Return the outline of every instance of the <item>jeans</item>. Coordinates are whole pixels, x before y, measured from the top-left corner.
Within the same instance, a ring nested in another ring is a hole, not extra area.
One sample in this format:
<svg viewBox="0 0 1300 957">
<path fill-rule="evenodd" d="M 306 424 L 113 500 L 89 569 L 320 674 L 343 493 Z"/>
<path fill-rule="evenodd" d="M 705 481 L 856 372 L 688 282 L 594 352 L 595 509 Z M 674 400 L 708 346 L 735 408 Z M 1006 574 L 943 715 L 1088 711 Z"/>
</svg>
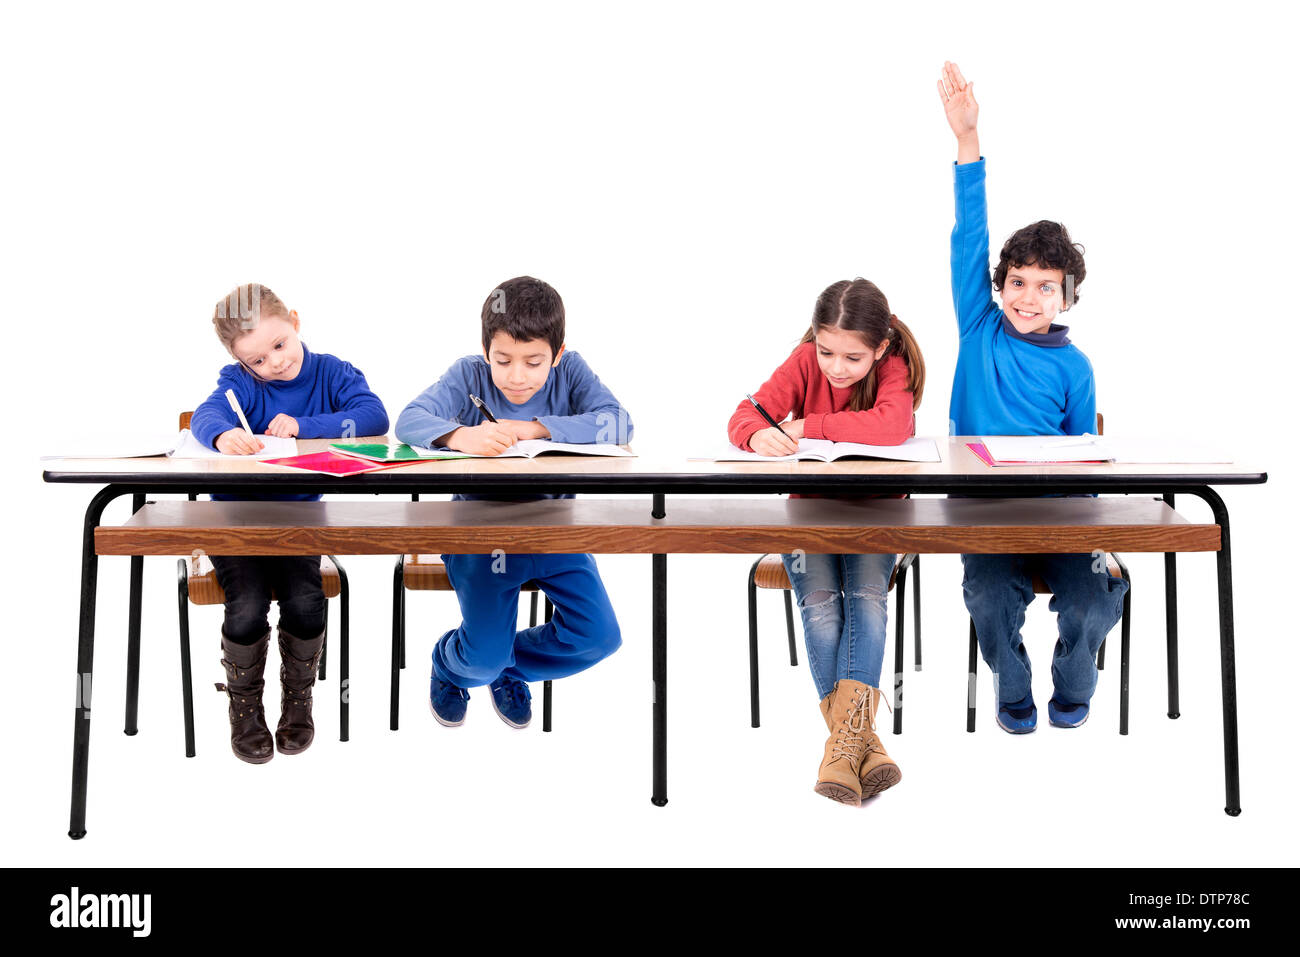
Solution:
<svg viewBox="0 0 1300 957">
<path fill-rule="evenodd" d="M 439 678 L 464 689 L 493 682 L 501 674 L 524 682 L 562 678 L 580 672 L 613 653 L 621 644 L 620 630 L 593 556 L 584 554 L 501 554 L 495 555 L 441 555 L 464 617 L 460 627 L 444 634 L 433 650 L 433 671 Z M 554 605 L 552 621 L 531 628 L 517 629 L 518 602 L 521 585 L 534 580 Z"/>
<path fill-rule="evenodd" d="M 226 595 L 223 632 L 229 641 L 239 644 L 253 644 L 269 632 L 268 614 L 273 591 L 278 601 L 280 626 L 295 637 L 310 639 L 320 635 L 325 627 L 325 599 L 321 581 L 320 556 L 210 556 L 218 581 Z"/>
<path fill-rule="evenodd" d="M 1049 608 L 1057 614 L 1058 636 L 1052 662 L 1052 676 L 1056 697 L 1070 703 L 1088 703 L 1096 688 L 1097 678 L 1096 655 L 1109 630 L 1121 619 L 1127 583 L 1106 573 L 1104 558 L 1086 554 L 1045 554 L 1037 555 L 963 555 L 965 603 L 975 626 L 982 655 L 993 674 L 999 704 L 1021 701 L 1031 692 L 1031 668 L 1020 634 L 1028 604 L 1034 600 L 1031 577 L 1036 571 L 1053 593 Z"/>
<path fill-rule="evenodd" d="M 878 688 L 886 637 L 886 599 L 895 556 L 878 554 L 825 555 L 800 553 L 782 556 L 802 617 L 808 659 L 818 697 L 823 698 L 833 690 L 836 680 L 847 678 Z"/>
</svg>

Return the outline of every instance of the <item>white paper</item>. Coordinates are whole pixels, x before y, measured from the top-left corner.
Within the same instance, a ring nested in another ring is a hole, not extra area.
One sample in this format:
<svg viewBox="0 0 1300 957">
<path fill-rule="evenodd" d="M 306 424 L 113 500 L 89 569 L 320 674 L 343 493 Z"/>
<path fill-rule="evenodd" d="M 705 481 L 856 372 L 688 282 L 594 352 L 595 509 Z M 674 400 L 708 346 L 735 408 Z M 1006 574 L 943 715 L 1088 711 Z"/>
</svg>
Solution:
<svg viewBox="0 0 1300 957">
<path fill-rule="evenodd" d="M 796 461 L 831 461 L 853 455 L 896 461 L 927 462 L 940 462 L 941 458 L 935 440 L 925 437 L 913 437 L 898 445 L 882 446 L 857 443 L 835 443 L 828 440 L 806 439 L 799 440 L 799 453 L 781 456 L 769 456 L 743 450 L 733 445 L 719 455 L 692 459 L 719 462 L 744 461 L 767 462 Z"/>
<path fill-rule="evenodd" d="M 177 438 L 174 449 L 168 454 L 176 458 L 227 458 L 223 453 L 206 447 L 193 436 L 189 429 L 184 429 Z M 296 440 L 291 437 L 278 437 L 267 435 L 256 436 L 264 443 L 264 449 L 256 454 L 247 456 L 229 456 L 236 458 L 265 459 L 270 458 L 290 457 L 298 454 Z"/>
</svg>

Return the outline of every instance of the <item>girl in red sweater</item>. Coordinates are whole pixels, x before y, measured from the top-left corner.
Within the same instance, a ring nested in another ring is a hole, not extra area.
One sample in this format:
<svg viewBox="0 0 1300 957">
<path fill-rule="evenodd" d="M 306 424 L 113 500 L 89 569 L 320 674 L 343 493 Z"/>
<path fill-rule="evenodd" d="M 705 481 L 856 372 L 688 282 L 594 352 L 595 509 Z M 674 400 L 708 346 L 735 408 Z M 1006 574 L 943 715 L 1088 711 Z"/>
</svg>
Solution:
<svg viewBox="0 0 1300 957">
<path fill-rule="evenodd" d="M 741 401 L 728 424 L 729 437 L 735 446 L 765 455 L 785 455 L 796 451 L 802 437 L 881 445 L 899 444 L 914 434 L 914 409 L 920 405 L 925 373 L 921 351 L 910 330 L 891 313 L 885 295 L 872 283 L 861 278 L 833 283 L 818 298 L 810 327 L 802 342 L 753 397 L 777 421 L 793 417 L 772 429 L 748 400 Z M 886 598 L 895 555 L 816 555 L 797 552 L 782 556 L 803 620 L 808 660 L 829 732 L 815 790 L 835 800 L 855 805 L 901 781 L 901 773 L 876 734 L 875 714 L 882 696 L 879 686 L 886 636 Z"/>
</svg>

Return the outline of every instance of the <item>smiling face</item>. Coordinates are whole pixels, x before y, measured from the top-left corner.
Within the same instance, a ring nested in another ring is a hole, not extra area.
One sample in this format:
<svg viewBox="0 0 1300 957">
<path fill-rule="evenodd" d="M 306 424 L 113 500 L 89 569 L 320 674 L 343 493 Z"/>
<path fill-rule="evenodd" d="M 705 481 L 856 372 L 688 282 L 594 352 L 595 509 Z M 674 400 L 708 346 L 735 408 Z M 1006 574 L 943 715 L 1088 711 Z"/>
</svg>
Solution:
<svg viewBox="0 0 1300 957">
<path fill-rule="evenodd" d="M 295 310 L 286 317 L 274 317 L 261 319 L 255 327 L 237 338 L 232 345 L 232 353 L 244 366 L 260 378 L 273 381 L 290 381 L 296 378 L 302 368 L 303 350 L 298 336 L 299 320 Z"/>
<path fill-rule="evenodd" d="M 523 405 L 545 385 L 550 369 L 557 366 L 564 351 L 564 345 L 554 356 L 548 342 L 543 339 L 515 340 L 507 332 L 497 331 L 490 341 L 486 357 L 490 367 L 493 383 L 513 405 Z"/>
<path fill-rule="evenodd" d="M 1064 273 L 1059 269 L 1044 269 L 1037 266 L 1025 265 L 1009 267 L 1001 293 L 1004 313 L 1018 332 L 1022 334 L 1046 332 L 1064 307 L 1063 289 Z"/>
<path fill-rule="evenodd" d="M 833 327 L 824 327 L 817 330 L 814 340 L 819 366 L 833 388 L 848 389 L 867 376 L 874 362 L 880 358 L 888 348 L 888 341 L 883 341 L 874 349 L 870 348 L 858 333 Z"/>
</svg>

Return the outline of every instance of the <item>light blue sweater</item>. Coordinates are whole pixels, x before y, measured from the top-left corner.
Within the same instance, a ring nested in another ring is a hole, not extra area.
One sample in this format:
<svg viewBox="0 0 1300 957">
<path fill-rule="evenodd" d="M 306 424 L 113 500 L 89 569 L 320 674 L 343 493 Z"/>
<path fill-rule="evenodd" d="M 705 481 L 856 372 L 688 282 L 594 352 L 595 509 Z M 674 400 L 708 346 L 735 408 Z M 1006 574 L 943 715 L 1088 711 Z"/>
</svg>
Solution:
<svg viewBox="0 0 1300 957">
<path fill-rule="evenodd" d="M 1047 333 L 1023 335 L 1016 331 L 993 298 L 989 260 L 989 240 L 984 160 L 955 166 L 955 198 L 956 220 L 951 242 L 951 283 L 960 339 L 950 406 L 950 435 L 1074 435 L 1096 432 L 1095 387 L 1092 368 L 1086 356 L 1066 338 L 1067 327 L 1053 325 Z"/>
</svg>

